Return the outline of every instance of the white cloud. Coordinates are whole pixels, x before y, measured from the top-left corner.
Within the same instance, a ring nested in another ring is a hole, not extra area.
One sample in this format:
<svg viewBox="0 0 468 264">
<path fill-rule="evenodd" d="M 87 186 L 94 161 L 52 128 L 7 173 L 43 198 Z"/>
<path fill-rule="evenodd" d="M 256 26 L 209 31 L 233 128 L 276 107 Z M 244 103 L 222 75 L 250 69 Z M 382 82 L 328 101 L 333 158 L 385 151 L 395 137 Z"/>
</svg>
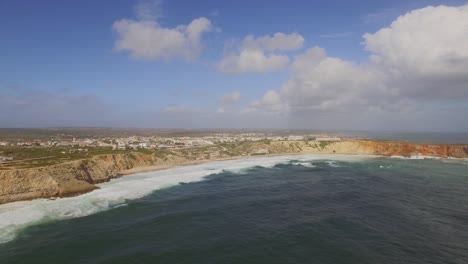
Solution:
<svg viewBox="0 0 468 264">
<path fill-rule="evenodd" d="M 136 15 L 139 20 L 148 20 L 155 21 L 160 19 L 163 17 L 162 0 L 140 0 L 134 7 L 134 11 Z"/>
<path fill-rule="evenodd" d="M 224 58 L 218 65 L 219 70 L 225 73 L 234 73 L 257 72 L 268 72 L 277 71 L 285 68 L 289 63 L 289 57 L 285 55 L 277 55 L 273 54 L 269 55 L 265 55 L 262 51 L 258 50 L 244 50 L 238 55 L 230 55 Z"/>
<path fill-rule="evenodd" d="M 225 95 L 218 99 L 218 103 L 223 106 L 227 105 L 231 105 L 236 103 L 240 100 L 240 96 L 241 97 L 239 92 L 233 92 L 231 93 L 225 94 Z"/>
<path fill-rule="evenodd" d="M 435 107 L 433 102 L 448 103 L 454 100 L 466 100 L 468 96 L 468 35 L 466 30 L 468 26 L 468 5 L 459 7 L 429 7 L 413 11 L 396 19 L 388 28 L 384 28 L 373 34 L 364 34 L 364 46 L 371 54 L 368 62 L 360 64 L 327 55 L 324 49 L 315 47 L 296 57 L 290 67 L 291 78 L 277 91 L 268 91 L 265 96 L 251 105 L 250 109 L 269 111 L 277 111 L 313 116 L 319 113 L 342 113 L 356 119 L 356 112 L 378 113 L 407 112 L 425 104 Z"/>
<path fill-rule="evenodd" d="M 388 27 L 380 30 L 373 34 L 364 34 L 365 48 L 373 53 L 371 57 L 372 62 L 388 73 L 390 79 L 403 96 L 414 97 L 438 98 L 468 96 L 468 89 L 466 85 L 468 81 L 468 4 L 460 7 L 441 6 L 418 9 L 401 16 Z"/>
<path fill-rule="evenodd" d="M 117 21 L 113 24 L 113 30 L 118 34 L 118 38 L 115 43 L 115 50 L 120 51 L 129 51 L 132 57 L 136 59 L 166 59 L 177 58 L 192 59 L 198 56 L 202 48 L 201 38 L 203 34 L 213 30 L 211 22 L 209 19 L 202 17 L 193 20 L 189 25 L 181 25 L 174 28 L 164 28 L 158 22 L 151 20 L 145 20 L 139 21 L 124 19 Z"/>
<path fill-rule="evenodd" d="M 304 55 L 297 56 L 291 68 L 294 78 L 290 79 L 282 88 L 282 94 L 290 100 L 290 105 L 294 107 L 302 107 L 321 110 L 337 110 L 345 107 L 365 105 L 378 105 L 383 106 L 379 98 L 384 97 L 387 101 L 391 101 L 392 95 L 391 91 L 387 91 L 383 83 L 383 75 L 372 67 L 365 65 L 361 65 L 338 58 L 327 56 L 325 51 L 318 47 L 309 49 Z"/>
<path fill-rule="evenodd" d="M 296 33 L 288 34 L 280 33 L 276 33 L 272 36 L 263 36 L 256 38 L 251 35 L 245 37 L 238 52 L 234 54 L 228 54 L 218 63 L 217 67 L 219 71 L 226 73 L 264 72 L 271 72 L 284 69 L 289 63 L 289 57 L 284 54 L 278 54 L 279 51 L 290 51 L 302 48 L 305 39 L 300 35 Z"/>
<path fill-rule="evenodd" d="M 282 108 L 294 112 L 321 111 L 332 111 L 343 110 L 350 107 L 359 107 L 370 105 L 380 104 L 379 96 L 385 94 L 388 98 L 392 94 L 386 94 L 385 88 L 380 81 L 378 73 L 366 67 L 341 59 L 327 56 L 324 50 L 318 47 L 315 47 L 310 49 L 305 53 L 296 57 L 291 67 L 292 78 L 285 83 L 279 93 L 282 100 L 288 104 L 288 108 Z M 374 94 L 378 92 L 378 96 Z"/>
<path fill-rule="evenodd" d="M 254 49 L 268 51 L 273 51 L 277 50 L 282 51 L 287 51 L 296 50 L 302 48 L 304 42 L 304 38 L 300 34 L 294 33 L 290 34 L 286 34 L 279 32 L 271 36 L 263 36 L 256 38 L 252 35 L 249 35 L 244 38 L 243 45 L 243 49 Z"/>
<path fill-rule="evenodd" d="M 286 104 L 277 92 L 272 90 L 269 90 L 260 100 L 256 101 L 249 105 L 249 107 L 243 112 L 255 112 L 265 110 L 268 112 L 282 112 L 286 110 L 287 108 Z"/>
</svg>

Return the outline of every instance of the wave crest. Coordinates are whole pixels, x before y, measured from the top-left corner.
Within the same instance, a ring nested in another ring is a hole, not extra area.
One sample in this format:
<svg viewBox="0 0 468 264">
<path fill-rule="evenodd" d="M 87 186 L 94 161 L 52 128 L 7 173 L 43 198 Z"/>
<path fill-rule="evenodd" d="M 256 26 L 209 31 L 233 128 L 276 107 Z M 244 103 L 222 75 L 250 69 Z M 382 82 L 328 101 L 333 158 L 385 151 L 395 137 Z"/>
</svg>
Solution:
<svg viewBox="0 0 468 264">
<path fill-rule="evenodd" d="M 213 162 L 197 165 L 171 168 L 171 169 L 136 174 L 124 177 L 99 185 L 100 189 L 76 197 L 60 198 L 53 200 L 41 199 L 30 201 L 24 201 L 0 205 L 0 244 L 13 240 L 19 231 L 29 226 L 41 223 L 87 216 L 99 212 L 126 205 L 126 201 L 141 198 L 157 190 L 185 183 L 194 182 L 203 180 L 206 176 L 227 171 L 234 173 L 243 173 L 246 169 L 258 166 L 271 168 L 280 163 L 290 163 L 305 166 L 315 166 L 309 161 L 324 159 L 331 160 L 358 161 L 369 157 L 365 156 L 330 155 L 303 155 L 299 156 L 285 156 L 253 158 Z"/>
</svg>

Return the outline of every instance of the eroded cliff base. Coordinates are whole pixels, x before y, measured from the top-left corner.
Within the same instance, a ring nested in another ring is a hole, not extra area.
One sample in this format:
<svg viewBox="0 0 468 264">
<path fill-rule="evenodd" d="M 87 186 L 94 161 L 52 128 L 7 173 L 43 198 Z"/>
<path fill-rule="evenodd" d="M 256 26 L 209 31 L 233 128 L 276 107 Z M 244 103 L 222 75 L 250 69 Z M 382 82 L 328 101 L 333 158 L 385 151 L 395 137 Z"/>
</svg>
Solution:
<svg viewBox="0 0 468 264">
<path fill-rule="evenodd" d="M 41 198 L 66 197 L 89 192 L 99 188 L 96 184 L 108 181 L 134 169 L 152 166 L 152 168 L 167 168 L 172 166 L 192 164 L 196 162 L 230 158 L 240 158 L 253 155 L 284 154 L 311 154 L 315 153 L 398 156 L 408 157 L 415 156 L 421 156 L 447 158 L 468 158 L 468 145 L 415 144 L 402 142 L 368 141 L 357 140 L 329 142 L 305 141 L 280 141 L 248 142 L 230 145 L 228 144 L 216 145 L 209 148 L 200 148 L 184 149 L 169 151 L 163 156 L 158 153 L 138 153 L 99 155 L 91 158 L 71 161 L 44 167 L 21 169 L 0 170 L 0 204 L 17 201 Z"/>
</svg>

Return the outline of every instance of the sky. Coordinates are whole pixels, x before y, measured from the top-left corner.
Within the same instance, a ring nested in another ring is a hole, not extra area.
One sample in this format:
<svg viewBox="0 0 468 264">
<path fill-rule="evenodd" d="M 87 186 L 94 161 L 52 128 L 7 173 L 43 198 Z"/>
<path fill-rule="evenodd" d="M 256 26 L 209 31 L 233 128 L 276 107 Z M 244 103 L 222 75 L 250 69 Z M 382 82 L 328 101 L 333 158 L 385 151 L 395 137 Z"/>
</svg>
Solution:
<svg viewBox="0 0 468 264">
<path fill-rule="evenodd" d="M 75 126 L 98 127 L 193 128 L 279 128 L 283 129 L 468 132 L 468 1 L 408 1 L 340 1 L 336 0 L 318 1 L 198 1 L 166 0 L 52 1 L 0 0 L 0 127 L 68 127 Z"/>
</svg>

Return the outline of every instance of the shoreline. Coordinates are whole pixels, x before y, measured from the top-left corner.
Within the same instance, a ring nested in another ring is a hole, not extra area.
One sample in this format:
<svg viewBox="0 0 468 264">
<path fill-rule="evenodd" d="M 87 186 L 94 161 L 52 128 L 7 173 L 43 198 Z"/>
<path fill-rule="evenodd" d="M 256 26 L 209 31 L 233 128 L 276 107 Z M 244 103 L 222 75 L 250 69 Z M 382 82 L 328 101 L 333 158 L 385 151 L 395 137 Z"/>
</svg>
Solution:
<svg viewBox="0 0 468 264">
<path fill-rule="evenodd" d="M 440 157 L 436 156 L 412 156 L 408 157 L 395 155 L 391 156 L 386 155 L 368 154 L 353 154 L 331 153 L 286 153 L 282 154 L 272 154 L 253 156 L 240 156 L 236 157 L 222 158 L 206 160 L 200 160 L 186 163 L 182 164 L 170 165 L 156 165 L 137 167 L 119 172 L 119 177 L 125 177 L 134 175 L 134 174 L 165 170 L 173 168 L 190 166 L 204 164 L 212 162 L 224 161 L 233 160 L 245 160 L 257 158 L 279 157 L 294 156 L 303 156 L 307 155 L 326 156 L 330 157 L 337 156 L 351 156 L 371 158 L 387 158 L 392 159 L 415 160 L 422 160 L 426 159 L 431 160 L 451 160 L 468 161 L 468 159 L 466 158 Z"/>
<path fill-rule="evenodd" d="M 0 170 L 0 205 L 17 201 L 59 197 L 75 196 L 90 192 L 99 188 L 100 183 L 108 182 L 121 177 L 141 173 L 164 170 L 176 167 L 188 166 L 220 161 L 289 156 L 311 155 L 332 158 L 342 155 L 353 156 L 364 156 L 411 159 L 455 159 L 468 160 L 468 145 L 453 146 L 449 145 L 427 145 L 401 142 L 395 143 L 368 141 L 356 141 L 352 140 L 333 142 L 297 141 L 249 142 L 242 145 L 235 145 L 231 150 L 231 155 L 222 152 L 227 149 L 222 146 L 213 146 L 214 150 L 209 150 L 216 155 L 208 155 L 209 151 L 198 152 L 194 150 L 190 152 L 170 153 L 163 157 L 148 153 L 142 153 L 134 152 L 122 154 L 113 154 L 97 155 L 89 158 L 67 162 L 45 167 L 5 170 Z M 260 151 L 268 153 L 258 155 L 254 155 Z"/>
<path fill-rule="evenodd" d="M 253 156 L 241 156 L 221 158 L 210 159 L 198 160 L 185 163 L 181 164 L 171 165 L 153 165 L 147 166 L 137 167 L 119 172 L 119 176 L 130 176 L 134 174 L 147 172 L 164 170 L 172 168 L 190 166 L 220 161 L 237 160 L 254 159 L 252 158 L 271 157 L 291 156 L 310 155 L 353 155 L 360 156 L 360 154 L 336 154 L 314 153 L 285 153 L 283 154 L 269 154 Z"/>
<path fill-rule="evenodd" d="M 334 157 L 358 157 L 371 159 L 374 158 L 399 159 L 406 160 L 421 160 L 425 159 L 430 160 L 443 160 L 464 161 L 468 161 L 468 158 L 458 158 L 430 156 L 413 156 L 409 157 L 399 156 L 392 156 L 372 154 L 353 154 L 331 153 L 284 153 L 280 154 L 272 154 L 253 156 L 243 156 L 194 161 L 182 164 L 168 165 L 159 165 L 135 167 L 131 169 L 125 170 L 120 172 L 117 177 L 112 177 L 107 181 L 96 184 L 92 190 L 82 192 L 78 191 L 71 194 L 62 196 L 42 197 L 21 200 L 4 203 L 0 203 L 0 205 L 11 204 L 17 202 L 22 202 L 40 200 L 54 201 L 58 198 L 67 198 L 80 196 L 101 189 L 99 185 L 107 182 L 111 182 L 121 177 L 130 177 L 137 174 L 168 170 L 174 168 L 192 166 L 214 162 L 234 160 L 238 161 L 262 158 L 283 157 L 306 156 L 314 156 L 318 158 L 317 160 L 325 159 L 329 159 L 333 160 Z"/>
</svg>

